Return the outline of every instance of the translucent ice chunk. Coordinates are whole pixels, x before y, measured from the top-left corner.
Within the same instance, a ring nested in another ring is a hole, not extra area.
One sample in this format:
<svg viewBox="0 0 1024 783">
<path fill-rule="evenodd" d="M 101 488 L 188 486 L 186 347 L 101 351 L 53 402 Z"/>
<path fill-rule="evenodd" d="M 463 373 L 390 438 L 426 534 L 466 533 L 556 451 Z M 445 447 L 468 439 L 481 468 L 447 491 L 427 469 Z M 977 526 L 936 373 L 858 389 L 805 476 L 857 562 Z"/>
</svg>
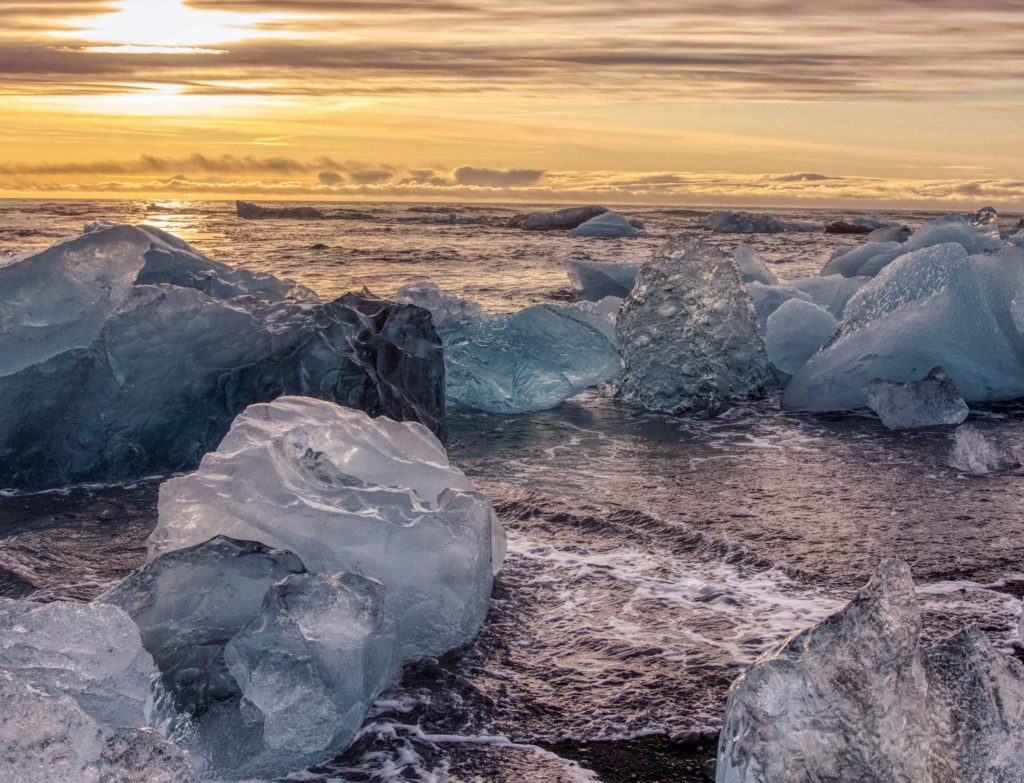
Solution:
<svg viewBox="0 0 1024 783">
<path fill-rule="evenodd" d="M 774 366 L 784 373 L 791 375 L 798 371 L 834 333 L 838 323 L 832 315 L 817 305 L 794 298 L 785 302 L 768 318 L 765 342 L 768 356 Z"/>
<path fill-rule="evenodd" d="M 961 424 L 969 414 L 969 408 L 958 392 L 955 384 L 942 367 L 935 367 L 922 380 L 900 383 L 875 378 L 865 386 L 864 395 L 868 406 L 877 413 L 885 426 L 894 430 L 946 425 Z"/>
<path fill-rule="evenodd" d="M 779 282 L 776 276 L 767 265 L 759 257 L 755 249 L 751 245 L 741 244 L 733 251 L 733 256 L 740 270 L 744 283 L 758 282 L 768 286 L 778 286 Z"/>
<path fill-rule="evenodd" d="M 976 475 L 981 475 L 1019 468 L 1020 463 L 1015 454 L 1009 449 L 971 425 L 963 425 L 957 428 L 955 435 L 955 442 L 949 458 L 949 465 L 960 471 Z"/>
<path fill-rule="evenodd" d="M 482 317 L 483 313 L 482 307 L 478 303 L 463 299 L 442 290 L 434 283 L 427 281 L 420 281 L 404 285 L 398 289 L 394 300 L 400 303 L 416 305 L 431 312 L 435 326 L 440 330 L 447 329 L 469 320 Z"/>
<path fill-rule="evenodd" d="M 717 210 L 703 218 L 703 223 L 717 232 L 724 233 L 765 233 L 808 232 L 823 231 L 823 225 L 819 223 L 813 223 L 798 221 L 787 221 L 769 214 L 738 211 Z"/>
<path fill-rule="evenodd" d="M 569 260 L 563 264 L 574 289 L 583 300 L 596 301 L 609 296 L 625 298 L 632 289 L 641 263 L 621 263 L 580 260 Z"/>
<path fill-rule="evenodd" d="M 623 215 L 609 211 L 592 218 L 584 223 L 568 231 L 568 235 L 574 237 L 623 238 L 629 238 L 646 235 L 644 231 L 636 227 Z"/>
<path fill-rule="evenodd" d="M 754 307 L 734 259 L 709 245 L 680 238 L 664 244 L 639 273 L 636 286 L 622 306 L 616 326 L 624 368 L 616 384 L 617 396 L 646 409 L 676 413 L 714 410 L 730 401 L 759 396 L 775 381 L 759 333 Z"/>
<path fill-rule="evenodd" d="M 804 291 L 793 286 L 766 285 L 756 281 L 747 285 L 747 291 L 754 304 L 760 332 L 763 336 L 766 332 L 768 318 L 784 303 L 794 298 L 810 302 L 812 296 Z"/>
</svg>

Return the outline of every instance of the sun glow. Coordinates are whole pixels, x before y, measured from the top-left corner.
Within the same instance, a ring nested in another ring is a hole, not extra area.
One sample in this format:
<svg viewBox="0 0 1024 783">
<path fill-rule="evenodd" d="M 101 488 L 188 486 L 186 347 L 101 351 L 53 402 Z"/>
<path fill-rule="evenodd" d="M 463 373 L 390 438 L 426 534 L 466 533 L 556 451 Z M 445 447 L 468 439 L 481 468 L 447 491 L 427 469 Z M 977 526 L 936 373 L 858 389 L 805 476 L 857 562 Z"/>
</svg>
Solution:
<svg viewBox="0 0 1024 783">
<path fill-rule="evenodd" d="M 231 43 L 251 38 L 264 37 L 258 25 L 272 20 L 273 15 L 202 10 L 192 9 L 179 0 L 121 0 L 114 12 L 82 19 L 77 26 L 79 32 L 86 40 L 93 41 L 109 51 L 110 46 L 125 47 L 126 52 L 138 52 L 140 48 L 155 51 L 180 48 L 191 48 Z"/>
</svg>

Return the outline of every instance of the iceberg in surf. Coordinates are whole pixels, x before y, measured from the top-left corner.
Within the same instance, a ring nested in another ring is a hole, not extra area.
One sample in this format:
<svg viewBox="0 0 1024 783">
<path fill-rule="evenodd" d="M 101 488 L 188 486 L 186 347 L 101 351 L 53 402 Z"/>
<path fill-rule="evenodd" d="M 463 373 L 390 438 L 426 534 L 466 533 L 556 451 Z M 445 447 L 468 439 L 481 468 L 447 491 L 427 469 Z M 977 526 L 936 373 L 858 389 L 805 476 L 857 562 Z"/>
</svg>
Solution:
<svg viewBox="0 0 1024 783">
<path fill-rule="evenodd" d="M 584 223 L 568 231 L 568 235 L 574 237 L 619 238 L 631 238 L 645 235 L 644 231 L 636 226 L 623 215 L 609 211 L 592 218 Z"/>
<path fill-rule="evenodd" d="M 165 482 L 160 489 L 159 522 L 150 539 L 150 558 L 222 535 L 293 552 L 310 572 L 332 575 L 344 571 L 375 579 L 385 586 L 384 618 L 395 625 L 403 660 L 438 655 L 472 639 L 488 609 L 493 574 L 504 555 L 504 534 L 490 505 L 461 472 L 450 465 L 443 447 L 428 429 L 417 423 L 400 423 L 314 399 L 289 397 L 250 407 L 237 418 L 217 450 L 206 455 L 195 473 Z"/>
<path fill-rule="evenodd" d="M 835 336 L 799 370 L 787 387 L 782 401 L 787 408 L 818 411 L 846 410 L 865 406 L 864 386 L 875 378 L 904 382 L 919 380 L 932 368 L 942 365 L 967 403 L 1014 399 L 1024 395 L 1024 339 L 1014 321 L 1012 303 L 1018 292 L 1024 290 L 1024 251 L 1008 249 L 996 254 L 970 257 L 960 243 L 946 243 L 904 254 L 851 297 Z"/>
<path fill-rule="evenodd" d="M 1024 763 L 1024 665 L 992 647 L 980 629 L 970 628 L 932 646 L 922 645 L 920 616 L 909 568 L 898 560 L 882 562 L 871 580 L 843 610 L 820 623 L 793 636 L 763 656 L 732 685 L 720 739 L 716 774 L 718 783 L 801 783 L 848 780 L 863 783 L 927 782 L 1016 783 Z"/>
<path fill-rule="evenodd" d="M 624 369 L 615 384 L 615 394 L 627 402 L 650 410 L 677 413 L 714 411 L 727 402 L 761 396 L 775 381 L 759 331 L 754 307 L 734 259 L 708 244 L 678 238 L 663 245 L 640 271 L 635 288 L 622 305 L 616 328 Z"/>
<path fill-rule="evenodd" d="M 566 208 L 558 210 L 517 215 L 510 219 L 507 225 L 511 228 L 518 228 L 528 231 L 567 231 L 575 228 L 598 216 L 609 212 L 607 208 L 595 205 Z"/>
<path fill-rule="evenodd" d="M 742 233 L 746 234 L 761 233 L 815 232 L 823 230 L 823 224 L 797 221 L 787 221 L 769 214 L 740 211 L 718 210 L 711 213 L 702 219 L 703 224 L 719 233 Z"/>
<path fill-rule="evenodd" d="M 1016 455 L 1009 449 L 971 425 L 963 425 L 957 428 L 955 435 L 955 442 L 949 457 L 948 464 L 959 471 L 976 475 L 983 475 L 1019 468 L 1020 463 Z"/>
<path fill-rule="evenodd" d="M 222 438 L 234 416 L 250 404 L 293 393 L 324 398 L 395 418 L 420 420 L 437 429 L 443 412 L 443 364 L 440 341 L 426 311 L 353 294 L 322 304 L 310 291 L 270 276 L 235 269 L 203 257 L 177 238 L 148 227 L 94 223 L 84 235 L 0 267 L 0 287 L 12 295 L 1 305 L 4 336 L 0 347 L 0 437 L 0 486 L 43 488 L 84 481 L 113 481 L 190 468 Z"/>
<path fill-rule="evenodd" d="M 969 408 L 958 392 L 955 384 L 942 367 L 935 367 L 922 380 L 903 383 L 874 379 L 865 386 L 864 395 L 868 406 L 877 413 L 885 426 L 893 430 L 961 424 L 969 414 Z"/>
</svg>

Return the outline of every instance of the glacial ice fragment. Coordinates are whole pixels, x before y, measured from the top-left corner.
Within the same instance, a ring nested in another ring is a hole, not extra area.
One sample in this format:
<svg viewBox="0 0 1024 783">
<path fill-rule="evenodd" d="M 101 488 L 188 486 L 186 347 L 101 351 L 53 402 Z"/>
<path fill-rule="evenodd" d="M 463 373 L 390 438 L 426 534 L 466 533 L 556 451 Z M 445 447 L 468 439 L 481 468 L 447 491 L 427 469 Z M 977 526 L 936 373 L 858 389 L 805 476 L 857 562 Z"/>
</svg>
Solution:
<svg viewBox="0 0 1024 783">
<path fill-rule="evenodd" d="M 875 377 L 895 381 L 916 381 L 933 367 L 943 366 L 967 403 L 1016 399 L 1024 394 L 1024 356 L 1009 313 L 1001 313 L 1004 305 L 993 299 L 985 279 L 996 274 L 991 269 L 983 279 L 978 260 L 969 258 L 961 245 L 950 242 L 903 255 L 850 298 L 836 334 L 794 377 L 785 390 L 782 403 L 789 409 L 824 411 L 853 409 L 866 405 L 862 388 Z M 997 255 L 985 257 L 985 263 L 998 265 L 998 271 L 1010 274 L 1013 263 Z"/>
<path fill-rule="evenodd" d="M 796 298 L 784 302 L 768 319 L 765 341 L 768 356 L 774 367 L 790 376 L 799 370 L 833 334 L 837 326 L 837 320 L 829 313 L 817 305 Z"/>
<path fill-rule="evenodd" d="M 865 277 L 846 277 L 839 274 L 834 275 L 802 278 L 790 282 L 788 286 L 803 292 L 808 295 L 813 303 L 827 310 L 837 319 L 841 319 L 850 298 L 872 278 Z"/>
<path fill-rule="evenodd" d="M 568 235 L 574 237 L 621 238 L 631 238 L 645 235 L 644 231 L 636 227 L 625 217 L 618 213 L 609 211 L 595 217 L 568 231 Z"/>
<path fill-rule="evenodd" d="M 548 409 L 592 386 L 612 378 L 622 366 L 611 333 L 607 310 L 596 309 L 587 303 L 566 306 L 538 305 L 513 313 L 485 316 L 442 331 L 445 349 L 446 391 L 448 404 L 498 413 L 517 413 Z M 607 302 L 617 311 L 617 300 L 606 298 Z"/>
<path fill-rule="evenodd" d="M 759 396 L 774 382 L 758 326 L 754 308 L 734 259 L 708 244 L 678 238 L 663 245 L 639 273 L 635 287 L 621 308 L 616 327 L 624 368 L 615 385 L 617 396 L 639 407 L 671 413 L 711 411 L 728 402 Z"/>
<path fill-rule="evenodd" d="M 143 647 L 138 629 L 127 614 L 115 606 L 62 601 L 44 604 L 23 600 L 0 599 L 0 670 L 48 692 L 62 694 L 72 699 L 96 722 L 114 726 L 144 726 L 151 719 L 157 672 L 152 659 Z"/>
<path fill-rule="evenodd" d="M 641 264 L 624 262 L 603 262 L 573 259 L 566 261 L 563 265 L 576 293 L 583 299 L 589 301 L 597 301 L 606 297 L 625 298 L 632 289 Z"/>
<path fill-rule="evenodd" d="M 395 302 L 414 305 L 430 311 L 435 326 L 439 330 L 447 329 L 469 320 L 482 317 L 483 310 L 480 304 L 459 297 L 441 290 L 436 284 L 429 281 L 419 281 L 402 285 L 395 294 Z"/>
<path fill-rule="evenodd" d="M 276 219 L 319 220 L 324 219 L 324 215 L 318 210 L 308 206 L 286 207 L 268 207 L 238 200 L 236 204 L 236 212 L 238 217 L 245 220 Z"/>
<path fill-rule="evenodd" d="M 20 333 L 0 342 L 0 362 L 19 369 L 0 378 L 0 486 L 37 489 L 84 481 L 114 481 L 189 468 L 222 437 L 234 415 L 250 403 L 294 392 L 333 400 L 395 418 L 415 418 L 439 429 L 443 408 L 443 359 L 439 338 L 425 311 L 353 294 L 322 304 L 310 292 L 269 276 L 232 269 L 198 255 L 179 239 L 152 229 L 98 224 L 88 234 L 21 261 L 17 268 L 33 283 L 23 290 L 22 314 L 29 314 L 39 292 L 52 283 L 97 308 L 87 312 L 75 305 L 59 330 L 36 340 Z M 95 259 L 114 260 L 128 271 L 135 284 L 117 287 L 107 272 L 85 275 L 82 291 L 62 282 Z M 40 349 L 30 360 L 24 353 L 26 346 Z M 109 302 L 102 291 L 119 292 Z"/>
<path fill-rule="evenodd" d="M 1002 445 L 973 426 L 964 424 L 958 427 L 955 433 L 955 442 L 949 457 L 949 465 L 957 470 L 975 475 L 983 475 L 1019 468 L 1020 463 L 1013 451 Z"/>
<path fill-rule="evenodd" d="M 767 265 L 759 257 L 755 249 L 751 245 L 741 244 L 733 251 L 733 256 L 741 273 L 743 282 L 747 284 L 754 282 L 769 286 L 778 286 L 779 282 L 776 276 Z"/>
<path fill-rule="evenodd" d="M 158 667 L 178 712 L 191 715 L 205 710 L 211 702 L 220 701 L 238 694 L 238 686 L 225 668 L 224 644 L 259 614 L 267 589 L 287 577 L 304 571 L 303 564 L 296 555 L 251 541 L 237 541 L 221 535 L 197 545 L 167 552 L 128 577 L 98 600 L 121 608 L 130 615 L 140 629 L 143 643 Z"/>
<path fill-rule="evenodd" d="M 206 455 L 195 473 L 168 481 L 161 486 L 158 524 L 150 539 L 150 557 L 204 541 L 219 534 L 295 552 L 311 573 L 351 572 L 375 579 L 384 584 L 386 620 L 397 628 L 403 661 L 439 654 L 470 641 L 488 609 L 493 573 L 504 555 L 504 534 L 489 503 L 449 461 L 439 441 L 423 425 L 371 418 L 362 412 L 307 398 L 285 397 L 268 404 L 253 405 L 238 417 L 216 451 Z"/>
<path fill-rule="evenodd" d="M 705 225 L 720 233 L 743 233 L 748 234 L 759 233 L 814 232 L 823 231 L 823 224 L 798 221 L 787 221 L 769 214 L 739 211 L 717 210 L 706 216 L 702 221 Z"/>
<path fill-rule="evenodd" d="M 508 223 L 508 228 L 518 228 L 528 231 L 545 231 L 560 230 L 565 231 L 573 229 L 596 217 L 608 212 L 607 208 L 595 205 L 565 208 L 560 210 L 516 215 Z"/>
<path fill-rule="evenodd" d="M 921 644 L 921 621 L 909 568 L 898 560 L 886 560 L 848 606 L 822 622 L 796 634 L 763 656 L 732 685 L 720 739 L 716 774 L 718 783 L 811 783 L 815 781 L 857 781 L 861 783 L 1017 783 L 1024 758 L 1024 665 L 991 647 L 981 632 L 973 628 L 928 649 Z"/>
<path fill-rule="evenodd" d="M 794 298 L 810 302 L 811 295 L 793 286 L 768 285 L 755 281 L 746 286 L 749 295 L 754 305 L 760 334 L 765 335 L 767 328 L 768 318 L 784 303 Z"/>
<path fill-rule="evenodd" d="M 934 367 L 922 380 L 906 382 L 896 382 L 873 378 L 864 388 L 864 396 L 868 406 L 878 414 L 883 424 L 888 428 L 894 430 L 961 424 L 969 414 L 969 408 L 960 395 L 954 382 L 942 367 Z"/>
<path fill-rule="evenodd" d="M 86 713 L 76 701 L 56 688 L 41 686 L 17 674 L 0 670 L 0 768 L 1 779 L 15 783 L 37 781 L 51 783 L 199 783 L 189 759 L 183 751 L 151 730 L 142 728 L 116 728 L 102 724 Z"/>
<path fill-rule="evenodd" d="M 384 619 L 384 588 L 378 583 L 353 574 L 328 575 L 307 573 L 289 577 L 269 589 L 260 614 L 228 642 L 225 656 L 230 672 L 240 686 L 246 702 L 258 710 L 263 722 L 262 739 L 268 748 L 299 754 L 321 754 L 327 750 L 341 751 L 351 743 L 375 698 L 398 675 L 394 630 Z"/>
</svg>

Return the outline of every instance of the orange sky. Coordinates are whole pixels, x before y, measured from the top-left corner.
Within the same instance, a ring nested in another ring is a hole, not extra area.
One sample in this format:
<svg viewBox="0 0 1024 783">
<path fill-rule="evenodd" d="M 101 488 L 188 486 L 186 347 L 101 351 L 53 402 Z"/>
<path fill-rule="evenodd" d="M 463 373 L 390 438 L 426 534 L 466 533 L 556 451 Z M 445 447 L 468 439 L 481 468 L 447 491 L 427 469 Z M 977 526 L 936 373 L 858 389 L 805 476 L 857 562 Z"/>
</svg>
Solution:
<svg viewBox="0 0 1024 783">
<path fill-rule="evenodd" d="M 702 204 L 993 205 L 1024 210 L 1024 1 L 854 0 L 840 4 L 759 0 L 616 0 L 436 0 L 276 0 L 0 0 L 0 105 L 4 119 L 0 157 L 0 196 L 190 196 L 203 197 L 542 200 Z"/>
</svg>

